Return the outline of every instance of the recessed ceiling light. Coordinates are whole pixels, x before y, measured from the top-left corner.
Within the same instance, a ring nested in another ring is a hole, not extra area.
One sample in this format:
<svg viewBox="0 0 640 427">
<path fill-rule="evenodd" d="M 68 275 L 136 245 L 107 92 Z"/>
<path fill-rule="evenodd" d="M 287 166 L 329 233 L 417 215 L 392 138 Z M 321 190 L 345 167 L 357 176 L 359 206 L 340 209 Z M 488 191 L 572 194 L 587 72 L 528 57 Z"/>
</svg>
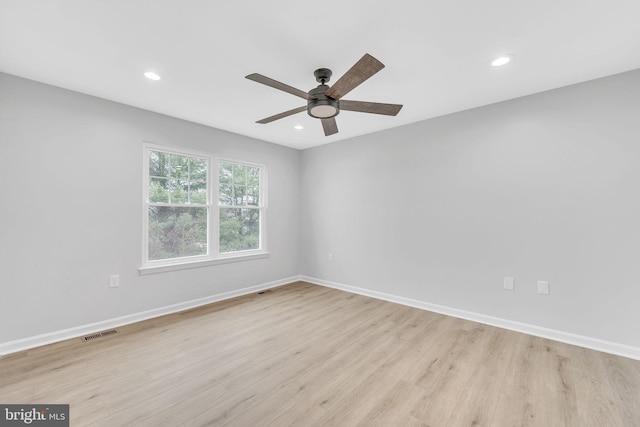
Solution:
<svg viewBox="0 0 640 427">
<path fill-rule="evenodd" d="M 151 80 L 157 81 L 161 79 L 160 75 L 157 74 L 157 73 L 150 71 L 146 72 L 144 74 L 145 77 Z"/>
<path fill-rule="evenodd" d="M 502 55 L 495 58 L 490 62 L 491 66 L 495 67 L 499 67 L 505 65 L 510 62 L 513 58 L 513 55 Z"/>
<path fill-rule="evenodd" d="M 303 130 L 304 128 L 304 126 L 300 124 L 298 124 L 294 126 L 294 129 L 300 131 L 298 130 Z"/>
</svg>

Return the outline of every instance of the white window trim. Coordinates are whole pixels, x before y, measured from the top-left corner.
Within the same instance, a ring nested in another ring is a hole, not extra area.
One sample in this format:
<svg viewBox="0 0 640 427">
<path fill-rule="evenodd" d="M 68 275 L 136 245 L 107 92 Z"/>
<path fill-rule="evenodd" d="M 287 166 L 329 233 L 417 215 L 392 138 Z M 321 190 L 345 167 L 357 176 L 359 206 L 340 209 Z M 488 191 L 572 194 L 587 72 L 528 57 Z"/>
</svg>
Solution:
<svg viewBox="0 0 640 427">
<path fill-rule="evenodd" d="M 258 251 L 251 251 L 252 253 L 244 253 L 237 252 L 230 256 L 222 257 L 215 259 L 211 258 L 195 260 L 189 259 L 196 257 L 184 258 L 180 258 L 181 262 L 171 264 L 167 263 L 160 265 L 153 265 L 141 266 L 138 270 L 140 275 L 144 275 L 168 272 L 203 267 L 213 266 L 222 264 L 266 258 L 270 255 L 268 251 L 262 251 L 258 253 L 253 253 Z"/>
<path fill-rule="evenodd" d="M 266 224 L 267 198 L 267 172 L 266 165 L 242 160 L 218 157 L 210 153 L 172 146 L 166 146 L 144 141 L 143 146 L 143 156 L 142 221 L 142 261 L 138 271 L 142 275 L 209 266 L 226 263 L 258 259 L 268 257 Z M 148 260 L 148 238 L 149 228 L 148 205 L 149 179 L 148 175 L 149 167 L 149 151 L 160 151 L 178 155 L 184 155 L 205 158 L 208 163 L 208 198 L 206 206 L 209 212 L 208 223 L 208 249 L 210 254 L 161 260 Z M 256 249 L 226 253 L 219 253 L 219 246 L 219 166 L 219 162 L 228 162 L 248 166 L 259 167 L 261 172 L 260 183 L 260 247 Z"/>
</svg>

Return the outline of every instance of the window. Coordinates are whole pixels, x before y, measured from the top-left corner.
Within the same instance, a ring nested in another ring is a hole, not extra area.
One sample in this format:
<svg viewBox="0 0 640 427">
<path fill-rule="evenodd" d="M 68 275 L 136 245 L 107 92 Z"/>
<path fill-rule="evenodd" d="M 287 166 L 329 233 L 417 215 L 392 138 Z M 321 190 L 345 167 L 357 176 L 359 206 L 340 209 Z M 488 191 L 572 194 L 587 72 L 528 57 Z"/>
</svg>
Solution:
<svg viewBox="0 0 640 427">
<path fill-rule="evenodd" d="M 221 253 L 256 249 L 260 249 L 260 219 L 261 215 L 260 198 L 261 167 L 225 162 L 219 162 L 219 249 Z"/>
<path fill-rule="evenodd" d="M 264 226 L 264 166 L 212 158 L 208 154 L 174 150 L 146 143 L 145 150 L 144 199 L 145 197 L 143 267 L 171 265 L 232 258 L 265 252 L 263 240 Z"/>
</svg>

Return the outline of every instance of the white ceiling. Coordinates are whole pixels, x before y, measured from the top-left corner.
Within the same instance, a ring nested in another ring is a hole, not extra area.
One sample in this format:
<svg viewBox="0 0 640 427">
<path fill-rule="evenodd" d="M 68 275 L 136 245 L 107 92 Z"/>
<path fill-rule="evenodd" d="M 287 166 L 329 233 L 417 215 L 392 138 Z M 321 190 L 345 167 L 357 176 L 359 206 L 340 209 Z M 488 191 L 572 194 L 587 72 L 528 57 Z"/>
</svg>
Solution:
<svg viewBox="0 0 640 427">
<path fill-rule="evenodd" d="M 373 0 L 326 0 L 319 2 L 296 0 L 245 1 L 178 0 L 0 0 L 0 70 L 5 72 L 279 144 L 302 149 L 633 69 L 640 68 L 640 0 L 401 0 L 396 2 Z M 405 104 L 397 117 L 343 111 L 337 118 L 339 133 L 325 138 L 320 122 L 303 112 L 262 126 L 254 121 L 306 104 L 303 99 L 243 78 L 254 71 L 305 91 L 317 85 L 312 71 L 322 67 L 333 69 L 333 83 L 366 52 L 383 62 L 387 67 L 348 94 L 345 99 Z M 515 54 L 515 60 L 501 68 L 489 67 L 489 60 L 502 53 Z M 155 69 L 163 78 L 158 83 L 143 78 L 143 72 Z M 304 131 L 295 131 L 295 124 L 303 124 Z"/>
</svg>

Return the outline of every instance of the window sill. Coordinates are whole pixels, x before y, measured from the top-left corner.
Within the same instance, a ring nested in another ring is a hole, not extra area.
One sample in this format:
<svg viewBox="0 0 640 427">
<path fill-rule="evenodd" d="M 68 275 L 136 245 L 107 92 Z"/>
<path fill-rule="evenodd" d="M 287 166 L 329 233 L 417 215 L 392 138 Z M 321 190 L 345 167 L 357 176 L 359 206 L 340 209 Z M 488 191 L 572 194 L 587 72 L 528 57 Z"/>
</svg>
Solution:
<svg viewBox="0 0 640 427">
<path fill-rule="evenodd" d="M 140 275 L 146 275 L 173 271 L 212 266 L 222 264 L 266 258 L 269 256 L 269 252 L 262 252 L 256 253 L 236 255 L 212 259 L 178 262 L 170 264 L 150 265 L 143 266 L 138 269 Z"/>
</svg>

